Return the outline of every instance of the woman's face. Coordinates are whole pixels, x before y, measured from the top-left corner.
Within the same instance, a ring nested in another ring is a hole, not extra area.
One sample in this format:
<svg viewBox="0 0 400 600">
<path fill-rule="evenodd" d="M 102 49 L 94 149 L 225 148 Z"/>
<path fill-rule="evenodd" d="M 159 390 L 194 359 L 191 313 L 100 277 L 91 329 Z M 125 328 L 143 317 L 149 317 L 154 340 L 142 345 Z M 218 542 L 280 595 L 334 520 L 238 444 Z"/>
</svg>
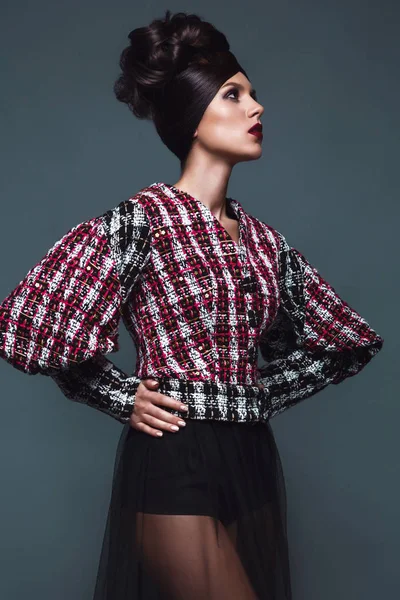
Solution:
<svg viewBox="0 0 400 600">
<path fill-rule="evenodd" d="M 262 139 L 253 134 L 249 133 L 249 129 L 260 120 L 265 108 L 256 99 L 256 94 L 247 78 L 242 72 L 238 72 L 223 84 L 207 108 L 196 130 L 196 150 L 204 151 L 211 154 L 216 158 L 224 159 L 232 165 L 239 162 L 257 159 L 262 155 Z"/>
</svg>

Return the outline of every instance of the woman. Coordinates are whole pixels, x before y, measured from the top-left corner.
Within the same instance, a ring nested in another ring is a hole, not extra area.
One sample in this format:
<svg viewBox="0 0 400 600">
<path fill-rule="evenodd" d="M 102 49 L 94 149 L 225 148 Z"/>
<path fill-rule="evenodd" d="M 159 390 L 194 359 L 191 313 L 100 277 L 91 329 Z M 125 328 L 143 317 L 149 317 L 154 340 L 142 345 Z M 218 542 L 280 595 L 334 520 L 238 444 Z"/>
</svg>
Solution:
<svg viewBox="0 0 400 600">
<path fill-rule="evenodd" d="M 52 377 L 68 398 L 87 404 L 125 423 L 117 453 L 110 505 L 94 596 L 95 600 L 168 599 L 288 600 L 292 597 L 286 529 L 286 505 L 284 479 L 269 420 L 290 406 L 361 371 L 382 346 L 384 340 L 335 291 L 299 251 L 289 245 L 281 233 L 246 212 L 241 203 L 225 195 L 233 165 L 262 156 L 261 118 L 264 111 L 246 74 L 229 49 L 227 37 L 197 16 L 167 11 L 164 18 L 130 32 L 130 44 L 121 54 L 122 73 L 115 85 L 116 96 L 139 118 L 151 118 L 163 142 L 180 159 L 181 175 L 174 185 L 157 181 L 106 212 L 74 227 L 59 240 L 0 305 L 0 355 L 18 369 Z M 134 376 L 124 373 L 104 356 L 118 349 L 118 327 L 121 316 L 135 343 L 138 359 Z M 257 363 L 258 348 L 266 364 L 259 369 Z"/>
</svg>

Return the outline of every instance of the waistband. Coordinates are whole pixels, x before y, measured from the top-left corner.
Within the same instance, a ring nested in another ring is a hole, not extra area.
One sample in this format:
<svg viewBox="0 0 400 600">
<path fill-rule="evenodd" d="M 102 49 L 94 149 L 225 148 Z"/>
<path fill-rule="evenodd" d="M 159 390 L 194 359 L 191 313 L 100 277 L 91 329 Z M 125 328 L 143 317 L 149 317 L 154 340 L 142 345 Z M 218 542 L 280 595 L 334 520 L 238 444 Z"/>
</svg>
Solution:
<svg viewBox="0 0 400 600">
<path fill-rule="evenodd" d="M 159 376 L 151 376 L 151 378 L 158 380 L 159 384 L 157 391 L 181 401 L 188 406 L 188 411 L 177 411 L 166 407 L 162 409 L 178 416 L 185 415 L 189 418 L 200 419 L 212 419 L 241 422 L 247 422 L 264 420 L 263 415 L 268 414 L 266 391 L 257 385 L 238 384 L 212 381 L 186 380 L 178 378 Z"/>
</svg>

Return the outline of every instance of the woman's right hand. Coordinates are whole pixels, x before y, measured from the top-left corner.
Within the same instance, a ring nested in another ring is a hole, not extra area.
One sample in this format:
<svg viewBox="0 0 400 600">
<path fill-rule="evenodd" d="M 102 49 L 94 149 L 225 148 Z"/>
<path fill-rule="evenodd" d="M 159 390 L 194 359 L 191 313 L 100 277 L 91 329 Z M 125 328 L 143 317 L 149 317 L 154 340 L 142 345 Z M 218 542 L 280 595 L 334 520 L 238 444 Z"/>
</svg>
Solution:
<svg viewBox="0 0 400 600">
<path fill-rule="evenodd" d="M 187 407 L 179 401 L 154 390 L 160 383 L 156 380 L 150 378 L 142 380 L 137 389 L 135 397 L 134 409 L 130 417 L 130 424 L 133 428 L 153 436 L 163 436 L 162 430 L 167 430 L 171 432 L 179 431 L 179 427 L 183 427 L 187 424 L 181 418 L 159 408 L 158 405 L 165 406 L 180 411 L 187 411 Z M 171 429 L 172 425 L 176 429 Z"/>
</svg>

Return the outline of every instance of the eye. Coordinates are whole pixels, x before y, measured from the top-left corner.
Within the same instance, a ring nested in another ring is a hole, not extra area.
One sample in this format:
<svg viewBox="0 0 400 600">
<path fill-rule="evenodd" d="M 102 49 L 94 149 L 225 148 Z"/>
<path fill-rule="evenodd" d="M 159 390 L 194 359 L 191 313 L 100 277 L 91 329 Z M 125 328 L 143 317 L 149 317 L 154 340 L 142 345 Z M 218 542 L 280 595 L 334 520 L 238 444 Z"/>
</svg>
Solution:
<svg viewBox="0 0 400 600">
<path fill-rule="evenodd" d="M 232 88 L 225 96 L 226 98 L 230 96 L 232 94 L 236 95 L 235 96 L 236 99 L 238 95 L 238 91 L 237 88 Z"/>
<path fill-rule="evenodd" d="M 236 99 L 238 98 L 238 89 L 236 88 L 232 88 L 225 96 L 225 98 L 229 97 L 232 94 L 234 94 Z M 253 99 L 257 102 L 258 102 L 256 93 L 254 92 L 250 94 Z"/>
</svg>

